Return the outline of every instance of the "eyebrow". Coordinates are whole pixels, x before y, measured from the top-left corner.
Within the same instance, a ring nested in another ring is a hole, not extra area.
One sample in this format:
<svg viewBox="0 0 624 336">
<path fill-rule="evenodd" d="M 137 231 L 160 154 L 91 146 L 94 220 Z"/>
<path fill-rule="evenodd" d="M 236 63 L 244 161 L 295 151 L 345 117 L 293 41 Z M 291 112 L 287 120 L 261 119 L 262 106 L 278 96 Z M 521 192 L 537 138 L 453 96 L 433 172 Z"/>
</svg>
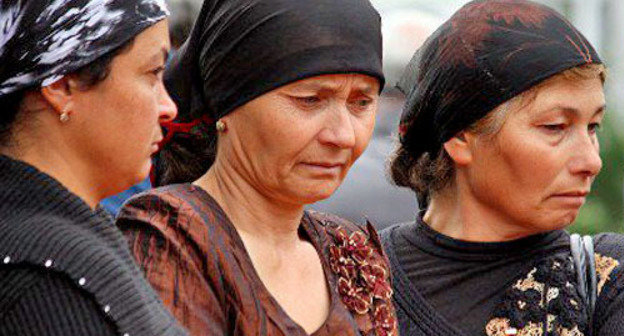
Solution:
<svg viewBox="0 0 624 336">
<path fill-rule="evenodd" d="M 320 82 L 314 82 L 300 83 L 292 89 L 299 90 L 303 90 L 318 91 L 323 90 L 334 91 L 334 92 L 339 90 L 341 86 L 338 86 L 319 81 Z M 368 94 L 374 91 L 373 86 L 369 84 L 363 84 L 365 85 L 355 87 L 355 88 L 363 93 Z"/>
<path fill-rule="evenodd" d="M 162 57 L 163 62 L 166 63 L 169 58 L 170 54 L 170 50 L 164 47 L 161 49 L 161 53 L 156 53 L 151 57 L 149 59 L 149 63 L 151 63 L 159 61 L 161 58 Z"/>
<path fill-rule="evenodd" d="M 566 106 L 558 105 L 544 112 L 547 112 L 556 110 L 560 110 L 567 114 L 571 114 L 575 116 L 578 116 L 582 113 L 578 109 Z M 606 104 L 605 104 L 596 109 L 596 110 L 592 116 L 595 116 L 601 113 L 604 113 L 606 109 Z"/>
</svg>

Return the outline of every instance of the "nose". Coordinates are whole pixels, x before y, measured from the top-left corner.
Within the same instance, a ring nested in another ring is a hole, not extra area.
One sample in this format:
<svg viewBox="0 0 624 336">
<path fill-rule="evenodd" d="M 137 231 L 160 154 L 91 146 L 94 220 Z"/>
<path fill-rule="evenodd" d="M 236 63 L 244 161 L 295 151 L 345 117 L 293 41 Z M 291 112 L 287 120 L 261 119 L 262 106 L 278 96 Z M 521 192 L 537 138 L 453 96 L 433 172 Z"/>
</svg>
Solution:
<svg viewBox="0 0 624 336">
<path fill-rule="evenodd" d="M 165 88 L 164 84 L 161 84 L 161 91 L 160 95 L 161 95 L 159 103 L 159 119 L 160 123 L 163 123 L 172 121 L 176 118 L 178 111 L 176 105 Z"/>
<path fill-rule="evenodd" d="M 324 144 L 340 148 L 350 148 L 354 147 L 356 142 L 355 131 L 353 124 L 352 115 L 346 106 L 336 106 L 330 110 L 326 119 L 326 124 L 322 131 L 320 132 L 319 137 L 320 142 Z"/>
<path fill-rule="evenodd" d="M 586 177 L 595 177 L 600 171 L 602 167 L 602 161 L 599 154 L 599 147 L 598 140 L 593 136 L 586 134 L 585 133 L 577 143 L 578 148 L 574 149 L 575 153 L 570 165 L 572 173 L 583 175 Z"/>
</svg>

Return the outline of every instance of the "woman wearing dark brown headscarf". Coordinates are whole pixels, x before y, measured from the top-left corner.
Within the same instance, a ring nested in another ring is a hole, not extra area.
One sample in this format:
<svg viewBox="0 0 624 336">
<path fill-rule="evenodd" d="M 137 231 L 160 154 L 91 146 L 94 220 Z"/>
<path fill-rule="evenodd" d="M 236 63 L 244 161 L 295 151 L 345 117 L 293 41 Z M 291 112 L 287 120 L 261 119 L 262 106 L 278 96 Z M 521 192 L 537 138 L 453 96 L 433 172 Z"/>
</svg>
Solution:
<svg viewBox="0 0 624 336">
<path fill-rule="evenodd" d="M 153 179 L 160 184 L 178 183 L 151 191 L 130 201 L 122 210 L 117 224 L 128 236 L 134 254 L 154 288 L 181 323 L 195 335 L 396 335 L 396 322 L 390 298 L 389 271 L 374 229 L 364 229 L 333 216 L 303 211 L 305 205 L 331 196 L 366 146 L 372 134 L 379 93 L 383 86 L 380 17 L 367 0 L 326 0 L 304 1 L 280 0 L 206 0 L 191 36 L 174 59 L 165 79 L 180 112 L 178 120 L 169 126 Z"/>
<path fill-rule="evenodd" d="M 415 222 L 396 226 L 383 232 L 382 239 L 393 268 L 396 303 L 401 331 L 405 335 L 611 335 L 623 335 L 624 326 L 623 237 L 612 234 L 600 235 L 581 244 L 564 230 L 576 217 L 601 167 L 596 133 L 603 119 L 605 104 L 603 89 L 605 69 L 593 47 L 566 19 L 548 7 L 524 0 L 485 0 L 468 3 L 433 34 L 418 52 L 408 67 L 401 84 L 408 97 L 400 128 L 401 145 L 391 165 L 394 182 L 414 190 L 422 208 Z"/>
</svg>

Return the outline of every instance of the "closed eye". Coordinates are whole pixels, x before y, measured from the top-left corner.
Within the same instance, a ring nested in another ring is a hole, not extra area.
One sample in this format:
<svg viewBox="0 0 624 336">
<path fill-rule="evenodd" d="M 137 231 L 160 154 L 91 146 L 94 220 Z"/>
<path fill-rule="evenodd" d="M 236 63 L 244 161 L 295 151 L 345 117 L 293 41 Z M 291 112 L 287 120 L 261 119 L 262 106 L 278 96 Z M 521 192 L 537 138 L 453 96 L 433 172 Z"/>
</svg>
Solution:
<svg viewBox="0 0 624 336">
<path fill-rule="evenodd" d="M 314 104 L 320 102 L 320 98 L 316 96 L 307 96 L 305 97 L 293 97 L 295 100 L 301 103 L 306 104 Z"/>
<path fill-rule="evenodd" d="M 594 134 L 598 132 L 601 127 L 601 124 L 599 123 L 592 123 L 588 125 L 588 129 L 590 134 Z"/>
<path fill-rule="evenodd" d="M 290 96 L 291 99 L 295 102 L 298 107 L 305 109 L 313 109 L 317 108 L 323 103 L 323 99 L 319 96 L 317 95 L 314 95 L 310 96 Z"/>
<path fill-rule="evenodd" d="M 565 124 L 546 124 L 539 126 L 549 132 L 556 132 L 564 130 L 566 126 Z"/>
<path fill-rule="evenodd" d="M 163 73 L 164 73 L 165 68 L 164 66 L 160 66 L 156 68 L 151 71 L 152 74 L 153 72 L 153 74 L 158 76 L 162 74 Z"/>
</svg>

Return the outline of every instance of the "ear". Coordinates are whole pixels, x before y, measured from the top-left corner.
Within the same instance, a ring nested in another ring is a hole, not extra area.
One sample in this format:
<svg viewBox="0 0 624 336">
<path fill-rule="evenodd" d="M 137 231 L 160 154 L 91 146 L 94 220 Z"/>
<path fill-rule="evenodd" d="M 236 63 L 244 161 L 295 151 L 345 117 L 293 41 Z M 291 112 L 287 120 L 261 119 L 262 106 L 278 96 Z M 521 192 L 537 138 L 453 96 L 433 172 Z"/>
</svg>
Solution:
<svg viewBox="0 0 624 336">
<path fill-rule="evenodd" d="M 49 105 L 60 115 L 66 112 L 71 112 L 74 107 L 72 92 L 75 92 L 76 88 L 76 82 L 68 76 L 64 76 L 64 77 L 51 84 L 41 88 L 41 94 Z"/>
<path fill-rule="evenodd" d="M 470 164 L 472 161 L 473 155 L 472 150 L 472 146 L 470 145 L 470 141 L 473 135 L 468 132 L 462 131 L 452 138 L 443 144 L 444 148 L 450 157 L 458 166 L 462 166 Z"/>
</svg>

